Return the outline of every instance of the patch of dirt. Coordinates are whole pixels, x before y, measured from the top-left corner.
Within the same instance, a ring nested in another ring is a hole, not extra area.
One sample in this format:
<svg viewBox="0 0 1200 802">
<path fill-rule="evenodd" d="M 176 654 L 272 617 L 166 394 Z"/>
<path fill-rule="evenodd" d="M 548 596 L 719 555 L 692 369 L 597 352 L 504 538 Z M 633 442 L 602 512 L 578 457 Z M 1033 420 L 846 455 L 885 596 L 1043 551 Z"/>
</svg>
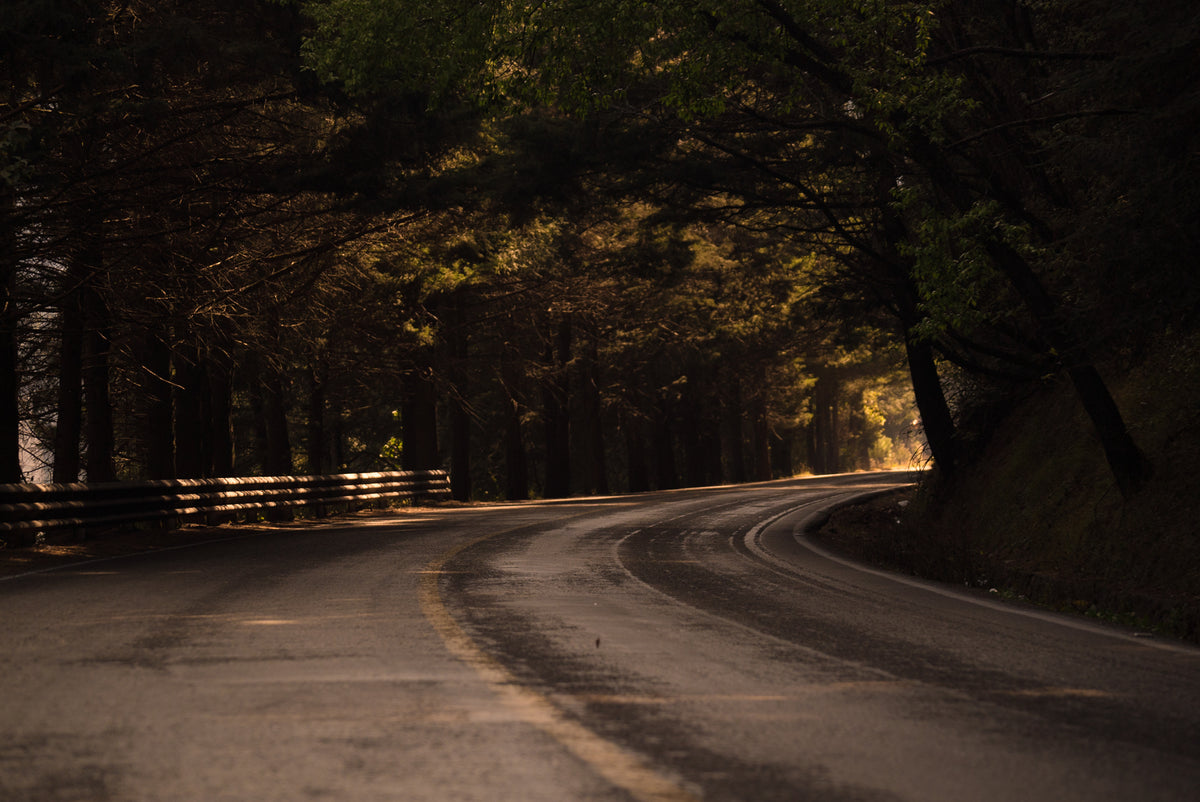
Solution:
<svg viewBox="0 0 1200 802">
<path fill-rule="evenodd" d="M 918 491 L 910 487 L 874 497 L 866 501 L 836 508 L 818 529 L 810 533 L 811 537 L 833 552 L 873 566 L 944 581 L 957 581 L 963 577 L 948 573 L 949 549 L 920 542 L 906 520 L 908 510 Z M 936 571 L 931 563 L 938 563 Z"/>
</svg>

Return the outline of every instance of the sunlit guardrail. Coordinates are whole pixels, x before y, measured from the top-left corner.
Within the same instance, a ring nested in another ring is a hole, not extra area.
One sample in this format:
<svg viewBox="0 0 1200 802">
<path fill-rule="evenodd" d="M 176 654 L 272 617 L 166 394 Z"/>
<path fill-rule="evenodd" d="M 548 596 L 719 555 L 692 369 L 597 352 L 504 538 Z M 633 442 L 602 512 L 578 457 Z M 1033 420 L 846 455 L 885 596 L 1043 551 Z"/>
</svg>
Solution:
<svg viewBox="0 0 1200 802">
<path fill-rule="evenodd" d="M 202 518 L 213 520 L 253 510 L 366 503 L 387 499 L 446 497 L 450 494 L 448 473 L 438 470 L 300 476 L 164 480 L 86 484 L 0 484 L 0 541 L 13 546 L 30 543 L 41 533 L 73 531 L 79 534 L 138 522 Z"/>
</svg>

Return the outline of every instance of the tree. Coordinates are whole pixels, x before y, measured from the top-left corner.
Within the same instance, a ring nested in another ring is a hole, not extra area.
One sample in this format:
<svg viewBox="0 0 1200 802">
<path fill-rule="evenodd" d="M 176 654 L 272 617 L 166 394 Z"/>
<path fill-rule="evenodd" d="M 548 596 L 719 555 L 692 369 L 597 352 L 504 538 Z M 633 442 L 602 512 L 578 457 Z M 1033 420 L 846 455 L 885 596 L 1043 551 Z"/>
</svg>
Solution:
<svg viewBox="0 0 1200 802">
<path fill-rule="evenodd" d="M 1050 68 L 1051 80 L 1043 81 L 1034 69 L 1017 76 L 977 68 L 975 55 L 1015 56 L 1027 66 L 1095 60 L 1101 56 L 1076 50 L 1037 51 L 1026 35 L 1037 26 L 1023 9 L 1008 27 L 975 24 L 988 18 L 966 0 L 936 10 L 926 3 L 803 5 L 769 0 L 740 3 L 668 3 L 649 11 L 620 2 L 591 4 L 587 10 L 570 1 L 522 7 L 524 76 L 559 102 L 585 110 L 606 104 L 653 101 L 674 114 L 720 121 L 731 107 L 754 110 L 763 96 L 789 115 L 759 115 L 798 142 L 837 127 L 844 141 L 866 141 L 883 155 L 884 176 L 905 175 L 905 194 L 922 193 L 931 206 L 925 217 L 959 220 L 996 212 L 1007 225 L 955 250 L 984 255 L 1028 312 L 1039 336 L 1068 375 L 1102 445 L 1121 492 L 1135 493 L 1148 470 L 1102 378 L 1054 292 L 1032 263 L 1034 251 L 1012 238 L 1017 230 L 1046 248 L 1062 236 L 1046 229 L 1033 210 L 1056 199 L 1052 181 L 1042 174 L 1033 155 L 1037 146 L 1012 133 L 1057 122 L 1114 114 L 1114 110 L 1070 106 L 1048 118 L 1030 119 L 1006 101 L 1017 95 L 1037 97 L 1065 72 Z M 861 236 L 834 212 L 816 173 L 804 184 L 789 180 L 808 208 L 822 212 L 847 245 L 860 248 Z M 922 301 L 945 285 L 918 264 L 912 270 Z M 1072 32 L 1089 28 L 1064 15 Z M 918 342 L 909 353 L 926 361 Z M 920 241 L 920 230 L 910 227 L 910 239 Z M 1051 17 L 1066 6 L 1051 5 Z M 914 375 L 928 374 L 925 364 Z"/>
<path fill-rule="evenodd" d="M 347 208 L 346 199 L 320 187 L 322 162 L 339 158 L 323 149 L 337 140 L 338 116 L 320 96 L 304 95 L 295 12 L 275 4 L 231 4 L 217 0 L 200 4 L 22 4 L 4 23 L 14 46 L 2 63 L 14 87 L 3 117 L 12 135 L 5 150 L 5 229 L 16 243 L 6 273 L 5 324 L 33 355 L 45 352 L 38 339 L 52 324 L 60 330 L 58 355 L 38 360 L 50 373 L 21 376 L 26 386 L 57 385 L 55 477 L 66 482 L 78 476 L 80 448 L 86 446 L 88 478 L 199 476 L 232 471 L 233 383 L 246 380 L 247 352 L 267 347 L 261 362 L 269 382 L 248 387 L 261 401 L 273 445 L 269 461 L 274 471 L 292 472 L 285 433 L 293 341 L 277 329 L 298 326 L 292 313 L 330 263 L 320 257 L 382 224 L 380 217 Z M 15 442 L 20 410 L 3 419 Z"/>
</svg>

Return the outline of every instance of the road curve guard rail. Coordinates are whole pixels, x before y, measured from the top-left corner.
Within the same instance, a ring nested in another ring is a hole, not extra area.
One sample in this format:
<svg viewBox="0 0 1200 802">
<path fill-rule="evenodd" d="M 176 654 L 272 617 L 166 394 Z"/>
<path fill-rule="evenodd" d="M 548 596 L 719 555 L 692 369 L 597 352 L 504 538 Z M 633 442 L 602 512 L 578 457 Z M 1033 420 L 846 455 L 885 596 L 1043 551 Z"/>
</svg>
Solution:
<svg viewBox="0 0 1200 802">
<path fill-rule="evenodd" d="M 253 510 L 372 503 L 388 499 L 448 498 L 450 490 L 448 473 L 441 470 L 425 470 L 301 476 L 160 480 L 87 484 L 0 484 L 0 541 L 11 546 L 26 545 L 51 532 L 82 534 L 142 522 L 180 520 L 202 518 L 212 522 Z"/>
</svg>

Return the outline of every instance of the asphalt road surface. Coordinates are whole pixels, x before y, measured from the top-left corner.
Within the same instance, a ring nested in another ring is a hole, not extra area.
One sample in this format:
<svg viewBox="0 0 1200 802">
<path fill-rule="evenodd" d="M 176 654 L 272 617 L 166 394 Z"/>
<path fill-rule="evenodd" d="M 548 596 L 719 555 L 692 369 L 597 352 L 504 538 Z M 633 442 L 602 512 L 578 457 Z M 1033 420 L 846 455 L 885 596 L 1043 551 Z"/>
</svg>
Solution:
<svg viewBox="0 0 1200 802">
<path fill-rule="evenodd" d="M 216 531 L 207 543 L 6 577 L 0 585 L 0 800 L 904 800 L 1200 800 L 1200 650 L 865 568 L 828 553 L 802 537 L 802 524 L 838 499 L 900 482 L 893 475 L 853 475 L 601 499 L 402 511 L 355 521 L 256 532 Z"/>
</svg>

